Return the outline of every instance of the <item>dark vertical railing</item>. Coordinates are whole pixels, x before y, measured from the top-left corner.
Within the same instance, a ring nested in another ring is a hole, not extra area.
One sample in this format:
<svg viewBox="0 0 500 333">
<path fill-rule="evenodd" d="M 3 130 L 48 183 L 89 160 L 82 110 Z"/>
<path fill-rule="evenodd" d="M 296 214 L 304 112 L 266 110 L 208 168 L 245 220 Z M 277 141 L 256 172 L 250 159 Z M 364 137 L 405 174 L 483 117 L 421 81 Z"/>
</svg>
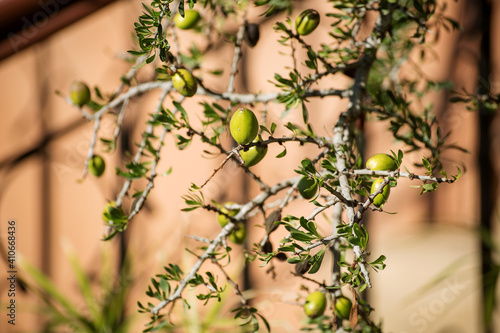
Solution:
<svg viewBox="0 0 500 333">
<path fill-rule="evenodd" d="M 482 106 L 479 109 L 478 133 L 479 137 L 478 160 L 480 183 L 480 229 L 482 237 L 481 246 L 482 299 L 483 329 L 483 333 L 490 333 L 494 332 L 491 317 L 494 302 L 496 278 L 491 278 L 496 276 L 496 266 L 493 260 L 491 244 L 487 240 L 492 232 L 492 219 L 494 212 L 496 197 L 496 178 L 492 156 L 492 126 L 495 113 Z M 478 17 L 478 21 L 482 36 L 479 63 L 479 71 L 478 94 L 484 95 L 489 93 L 489 79 L 492 70 L 491 63 L 491 42 L 490 38 L 491 24 L 491 16 L 492 10 L 490 1 L 483 0 L 480 5 L 480 9 Z"/>
<path fill-rule="evenodd" d="M 41 213 L 40 211 L 41 227 L 40 235 L 41 243 L 41 249 L 40 253 L 41 257 L 41 269 L 46 275 L 51 276 L 52 270 L 52 246 L 53 241 L 52 232 L 51 195 L 52 191 L 50 163 L 50 145 L 43 145 L 39 155 L 41 163 L 40 168 L 40 195 Z M 47 67 L 49 48 L 43 44 L 36 46 L 36 73 L 35 77 L 36 83 L 37 100 L 35 104 L 38 108 L 39 116 L 39 122 L 41 130 L 41 137 L 48 137 L 47 119 L 50 119 L 49 115 L 48 102 L 49 97 L 52 93 L 49 88 L 47 78 L 48 78 Z"/>
</svg>

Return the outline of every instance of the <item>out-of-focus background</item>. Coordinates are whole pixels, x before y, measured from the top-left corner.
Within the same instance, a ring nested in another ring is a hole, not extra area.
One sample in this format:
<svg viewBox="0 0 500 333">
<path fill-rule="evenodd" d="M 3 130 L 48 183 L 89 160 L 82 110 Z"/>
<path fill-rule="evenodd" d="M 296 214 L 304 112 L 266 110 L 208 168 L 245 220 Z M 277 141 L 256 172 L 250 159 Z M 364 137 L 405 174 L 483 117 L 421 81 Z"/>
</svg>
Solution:
<svg viewBox="0 0 500 333">
<path fill-rule="evenodd" d="M 137 314 L 136 300 L 147 302 L 144 292 L 152 275 L 159 273 L 168 261 L 187 267 L 195 260 L 182 248 L 194 243 L 183 235 L 214 236 L 219 229 L 214 216 L 182 213 L 184 202 L 181 198 L 192 182 L 201 183 L 222 160 L 199 157 L 202 145 L 195 142 L 187 152 L 180 153 L 169 138 L 159 167 L 163 172 L 172 167 L 172 174 L 158 179 L 144 211 L 135 218 L 123 239 L 103 243 L 102 210 L 107 201 L 115 197 L 124 182 L 111 171 L 126 160 L 123 150 L 134 149 L 158 95 L 154 93 L 134 100 L 129 108 L 124 129 L 127 136 L 115 154 L 104 154 L 108 168 L 103 178 L 88 177 L 80 181 L 93 127 L 55 91 L 68 95 L 70 83 L 78 78 L 110 95 L 120 84 L 120 76 L 131 68 L 125 52 L 134 46 L 133 24 L 142 9 L 140 1 L 2 0 L 0 4 L 0 192 L 0 245 L 6 253 L 9 221 L 15 221 L 16 265 L 28 261 L 48 276 L 64 296 L 72 300 L 78 310 L 85 304 L 79 290 L 74 265 L 76 259 L 96 286 L 103 267 L 110 267 L 109 279 L 116 279 L 116 269 L 126 252 L 131 267 L 129 291 L 125 313 L 131 319 L 130 332 L 139 332 L 148 318 Z M 467 171 L 457 184 L 440 186 L 437 192 L 420 196 L 409 180 L 401 179 L 384 210 L 398 214 L 370 214 L 367 219 L 371 237 L 370 246 L 373 253 L 387 255 L 387 269 L 372 275 L 374 288 L 367 293 L 375 309 L 374 318 L 382 318 L 386 332 L 482 332 L 481 307 L 484 247 L 481 226 L 490 223 L 493 237 L 486 242 L 493 248 L 493 261 L 498 262 L 496 231 L 499 223 L 497 179 L 499 174 L 500 130 L 498 117 L 480 118 L 478 113 L 447 102 L 449 95 L 437 93 L 429 97 L 436 106 L 440 126 L 446 131 L 453 131 L 448 140 L 470 151 L 449 151 L 443 157 L 445 168 L 453 175 L 455 163 Z M 452 80 L 458 89 L 476 90 L 484 46 L 489 44 L 489 77 L 493 92 L 498 93 L 500 46 L 500 1 L 448 1 L 448 14 L 463 25 L 463 31 L 442 32 L 438 43 L 433 48 L 436 57 L 426 62 L 422 72 L 437 81 Z M 295 304 L 298 281 L 291 279 L 290 266 L 276 262 L 277 277 L 273 280 L 254 264 L 248 272 L 250 288 L 261 288 L 255 303 L 268 316 L 275 332 L 296 332 L 303 315 L 301 307 Z M 277 35 L 257 8 L 248 19 L 260 22 L 261 39 L 254 49 L 244 46 L 237 91 L 274 91 L 271 74 L 291 64 L 288 56 L 276 48 Z M 15 326 L 8 323 L 9 268 L 3 257 L 0 266 L 0 332 L 39 332 L 47 321 L 40 298 L 19 284 L 19 279 L 28 278 L 19 269 L 15 293 L 16 309 Z M 219 202 L 247 200 L 259 191 L 231 161 L 207 188 L 205 194 Z M 366 122 L 367 154 L 398 149 L 401 145 L 392 141 L 386 125 Z M 331 128 L 344 103 L 331 104 L 315 100 L 309 109 L 314 122 Z M 207 57 L 205 65 L 212 69 L 230 66 L 232 59 L 232 44 L 220 42 Z M 257 174 L 270 181 L 293 176 L 293 168 L 278 168 L 276 160 L 268 158 L 254 168 Z M 228 81 L 226 72 L 222 79 L 206 76 L 203 82 L 217 90 L 223 90 Z M 289 154 L 278 163 L 294 166 L 304 157 L 304 151 L 294 152 L 289 148 Z M 283 119 L 271 109 L 270 118 L 278 124 L 301 119 L 299 114 Z M 102 133 L 113 133 L 115 118 L 108 117 L 103 120 Z M 292 17 L 305 8 L 318 6 L 316 1 L 299 1 Z M 193 300 L 192 321 L 201 320 L 199 303 Z M 328 33 L 329 25 L 326 17 L 315 36 Z M 153 78 L 153 69 L 143 69 L 138 79 Z M 404 161 L 408 167 L 421 157 L 410 153 Z M 258 239 L 263 231 L 254 227 L 249 236 Z M 481 136 L 489 142 L 486 152 L 481 152 Z M 299 204 L 292 208 L 297 215 L 306 207 Z M 237 277 L 244 273 L 235 265 L 231 270 Z M 308 39 L 315 45 L 322 43 L 318 36 Z M 199 98 L 187 104 L 198 109 Z M 342 84 L 346 79 L 340 76 L 333 84 Z M 489 43 L 481 43 L 486 30 Z M 268 157 L 280 153 L 271 148 Z M 182 38 L 197 40 L 187 33 Z"/>
</svg>

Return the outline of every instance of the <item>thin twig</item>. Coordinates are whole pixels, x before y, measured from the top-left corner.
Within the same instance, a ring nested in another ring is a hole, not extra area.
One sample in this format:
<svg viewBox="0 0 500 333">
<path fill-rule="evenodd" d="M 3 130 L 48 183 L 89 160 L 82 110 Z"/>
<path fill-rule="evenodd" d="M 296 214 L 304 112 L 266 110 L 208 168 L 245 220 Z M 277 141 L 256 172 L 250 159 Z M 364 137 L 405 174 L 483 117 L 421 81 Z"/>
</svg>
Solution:
<svg viewBox="0 0 500 333">
<path fill-rule="evenodd" d="M 340 236 L 336 235 L 332 235 L 326 237 L 307 246 L 302 249 L 304 250 L 298 250 L 300 249 L 295 250 L 294 254 L 298 255 L 302 253 L 307 252 L 312 249 L 322 245 L 326 245 Z"/>
<path fill-rule="evenodd" d="M 148 181 L 148 183 L 145 188 L 137 199 L 137 201 L 133 209 L 129 214 L 128 218 L 129 222 L 142 208 L 145 201 L 151 190 L 154 186 L 154 180 L 157 175 L 156 169 L 158 165 L 160 158 L 160 154 L 166 134 L 170 131 L 165 127 L 164 127 L 160 136 L 158 147 L 155 152 L 155 157 L 151 167 L 151 172 Z"/>
<path fill-rule="evenodd" d="M 221 231 L 217 237 L 210 243 L 202 255 L 198 259 L 186 276 L 181 280 L 175 292 L 150 310 L 151 314 L 157 315 L 159 311 L 170 303 L 180 298 L 183 291 L 189 282 L 196 274 L 201 267 L 204 261 L 213 257 L 213 253 L 222 242 L 230 233 L 234 229 L 235 225 L 231 220 Z M 253 209 L 263 204 L 266 199 L 282 190 L 291 186 L 292 182 L 289 180 L 285 180 L 273 186 L 267 191 L 262 192 L 246 204 L 241 206 L 240 211 L 233 218 L 237 220 L 241 220 Z"/>
<path fill-rule="evenodd" d="M 401 177 L 407 178 L 411 180 L 417 179 L 417 180 L 433 182 L 440 183 L 453 183 L 456 181 L 456 177 L 449 178 L 443 177 L 437 177 L 425 175 L 420 175 L 412 173 L 402 172 L 398 170 L 394 171 L 382 171 L 366 169 L 360 169 L 356 170 L 346 170 L 342 172 L 351 175 L 362 175 L 383 176 L 387 176 L 396 178 Z"/>
<path fill-rule="evenodd" d="M 106 112 L 110 109 L 116 108 L 127 100 L 128 100 L 145 92 L 159 88 L 169 91 L 172 89 L 172 81 L 152 81 L 150 82 L 146 82 L 130 88 L 128 91 L 123 93 L 102 107 L 99 111 L 91 114 L 82 109 L 81 113 L 86 119 L 91 120 L 95 119 L 102 116 Z"/>
<path fill-rule="evenodd" d="M 228 84 L 227 91 L 228 94 L 232 94 L 234 91 L 234 85 L 235 77 L 237 73 L 238 69 L 238 64 L 240 59 L 241 53 L 241 46 L 245 30 L 245 22 L 243 22 L 240 26 L 237 33 L 235 46 L 232 65 L 231 67 L 231 71 Z"/>
<path fill-rule="evenodd" d="M 145 191 L 141 195 L 131 213 L 128 217 L 128 221 L 139 212 L 143 205 L 144 201 L 150 190 L 153 186 L 154 177 L 156 177 L 156 165 L 159 159 L 159 150 L 162 146 L 161 142 L 158 149 L 157 157 L 156 155 L 155 159 L 156 159 L 153 165 L 152 173 Z M 134 162 L 137 163 L 139 162 L 142 155 L 143 151 L 146 146 L 149 135 L 153 133 L 154 126 L 150 123 L 147 127 L 145 131 L 141 142 L 138 149 L 134 157 Z M 133 181 L 128 178 L 123 185 L 121 190 L 118 195 L 115 201 L 117 207 L 121 207 L 123 198 L 128 191 Z M 153 120 L 155 114 L 159 113 L 162 107 L 163 100 L 165 99 L 169 89 L 164 89 L 153 114 L 150 118 Z M 107 225 L 105 232 L 105 236 L 111 234 L 112 226 Z M 162 142 L 164 135 L 162 132 Z"/>
<path fill-rule="evenodd" d="M 117 107 L 127 100 L 144 93 L 158 88 L 172 90 L 172 81 L 152 81 L 139 84 L 130 88 L 125 92 L 121 94 L 105 105 L 98 111 L 94 113 L 90 113 L 83 108 L 79 108 L 82 116 L 89 120 L 93 120 L 109 110 Z M 275 101 L 286 94 L 286 92 L 275 92 L 264 94 L 248 94 L 230 93 L 226 92 L 220 93 L 215 92 L 203 86 L 200 81 L 196 95 L 211 97 L 215 100 L 224 100 L 239 104 L 244 104 L 267 103 Z M 306 89 L 304 92 L 304 97 L 330 97 L 334 96 L 341 97 L 349 97 L 351 93 L 350 90 L 338 89 Z M 71 100 L 60 93 L 60 94 L 68 104 L 74 105 Z"/>
<path fill-rule="evenodd" d="M 99 129 L 100 125 L 100 121 L 101 117 L 97 117 L 94 122 L 94 126 L 91 139 L 90 144 L 85 162 L 84 170 L 83 171 L 82 178 L 83 180 L 86 176 L 88 171 L 89 162 L 92 157 L 94 154 L 95 147 L 97 139 L 97 133 Z"/>
<path fill-rule="evenodd" d="M 334 149 L 336 157 L 335 166 L 340 173 L 339 176 L 340 191 L 343 197 L 349 202 L 353 201 L 349 179 L 344 171 L 348 169 L 347 163 L 348 157 L 345 152 L 353 144 L 353 138 L 352 127 L 355 120 L 359 117 L 362 112 L 362 102 L 366 92 L 365 89 L 371 67 L 376 57 L 376 51 L 391 22 L 390 10 L 388 14 L 381 13 L 377 20 L 373 29 L 374 33 L 367 38 L 366 43 L 367 44 L 364 55 L 360 59 L 360 67 L 356 70 L 355 81 L 353 87 L 348 110 L 342 113 L 334 129 Z M 353 250 L 362 274 L 368 286 L 371 287 L 371 283 L 369 273 L 364 265 L 363 252 L 359 245 L 354 245 Z M 353 206 L 346 205 L 346 209 L 349 223 L 352 226 L 357 217 Z"/>
<path fill-rule="evenodd" d="M 139 162 L 145 148 L 149 139 L 149 135 L 153 133 L 154 127 L 151 122 L 147 127 L 143 134 L 143 137 L 136 153 L 134 156 L 134 162 L 137 163 Z M 122 202 L 123 198 L 128 191 L 131 185 L 132 180 L 126 180 L 116 200 L 116 205 L 120 207 Z M 162 107 L 163 100 L 165 99 L 167 94 L 169 91 L 168 89 L 164 89 L 155 109 L 155 110 L 151 116 L 151 120 L 154 120 L 154 115 L 159 113 Z"/>
<path fill-rule="evenodd" d="M 117 119 L 115 130 L 113 136 L 113 142 L 115 142 L 116 143 L 120 134 L 122 126 L 123 120 L 128 103 L 129 100 L 125 100 L 122 105 L 121 108 L 120 112 Z"/>
<path fill-rule="evenodd" d="M 307 221 L 311 221 L 314 220 L 317 215 L 335 204 L 340 201 L 336 198 L 333 199 L 324 204 L 320 207 L 315 208 L 313 212 L 307 217 L 306 218 Z M 291 238 L 291 234 L 289 234 L 282 240 L 290 240 Z M 301 228 L 301 225 L 298 225 L 295 229 L 297 230 Z M 299 179 L 303 177 L 301 176 L 300 176 L 295 179 L 301 180 Z M 305 251 L 301 251 L 297 253 L 301 253 Z M 263 246 L 263 244 L 261 241 L 261 246 Z M 297 181 L 298 182 L 293 185 L 295 185 L 299 182 Z M 283 242 L 280 244 L 284 244 Z"/>
<path fill-rule="evenodd" d="M 200 242 L 210 244 L 212 240 L 211 240 L 207 238 L 202 237 L 195 235 L 186 235 L 186 237 L 196 240 Z"/>
<path fill-rule="evenodd" d="M 223 168 L 223 167 L 229 160 L 232 157 L 236 154 L 236 155 L 238 154 L 236 149 L 233 149 L 219 165 L 217 168 L 215 168 L 211 175 L 207 179 L 199 188 L 202 189 L 215 175 L 219 170 Z"/>
<path fill-rule="evenodd" d="M 389 178 L 384 178 L 383 182 L 379 185 L 377 189 L 371 194 L 370 195 L 363 205 L 359 208 L 355 215 L 354 219 L 350 222 L 350 226 L 352 227 L 354 223 L 358 223 L 362 218 L 364 213 L 377 195 L 383 192 L 383 189 L 387 186 L 389 186 Z"/>
<path fill-rule="evenodd" d="M 239 287 L 238 284 L 233 281 L 222 266 L 217 260 L 212 260 L 212 263 L 216 265 L 220 270 L 223 274 L 230 285 L 234 288 L 235 292 L 235 294 L 239 296 L 242 304 L 244 306 L 248 305 L 247 304 L 247 300 L 244 296 Z"/>
</svg>

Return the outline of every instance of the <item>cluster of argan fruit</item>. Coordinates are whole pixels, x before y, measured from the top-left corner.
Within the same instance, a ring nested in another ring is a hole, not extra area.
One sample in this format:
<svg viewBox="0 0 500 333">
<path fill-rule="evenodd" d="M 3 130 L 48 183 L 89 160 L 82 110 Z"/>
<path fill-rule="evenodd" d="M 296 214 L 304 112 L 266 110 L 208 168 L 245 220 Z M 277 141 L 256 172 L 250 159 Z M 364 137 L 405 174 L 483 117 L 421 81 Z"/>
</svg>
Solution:
<svg viewBox="0 0 500 333">
<path fill-rule="evenodd" d="M 268 150 L 267 145 L 261 144 L 262 138 L 258 135 L 259 123 L 254 113 L 246 108 L 239 108 L 233 115 L 230 121 L 230 133 L 237 144 L 244 146 L 254 142 L 252 147 L 244 147 L 238 151 L 246 167 L 251 167 L 259 163 L 266 155 Z M 171 76 L 173 86 L 182 96 L 191 97 L 196 93 L 198 85 L 196 80 L 188 69 L 179 68 Z M 305 36 L 313 32 L 320 23 L 320 15 L 315 9 L 307 9 L 299 14 L 295 20 L 295 29 L 298 35 Z M 304 306 L 305 314 L 312 319 L 322 316 L 327 306 L 327 299 L 323 291 L 314 291 L 307 296 Z M 366 168 L 371 170 L 392 171 L 397 169 L 396 161 L 389 155 L 381 153 L 371 156 L 366 163 Z M 82 107 L 91 101 L 91 92 L 87 85 L 80 81 L 75 81 L 70 88 L 70 98 L 75 105 Z M 184 17 L 177 13 L 173 20 L 176 27 L 183 30 L 195 28 L 201 17 L 198 11 L 189 9 L 184 11 Z M 297 187 L 300 194 L 303 198 L 309 200 L 315 197 L 318 192 L 318 185 L 315 180 L 304 176 L 299 180 Z M 222 228 L 230 222 L 228 217 L 233 217 L 239 212 L 239 208 L 230 208 L 234 205 L 233 201 L 219 206 L 220 213 L 216 214 L 218 223 Z M 348 297 L 338 296 L 335 300 L 335 315 L 343 319 L 349 319 L 352 303 Z M 259 32 L 258 25 L 246 22 L 244 39 L 249 46 L 254 47 L 259 39 Z M 89 171 L 98 178 L 105 172 L 105 162 L 101 156 L 93 155 L 89 161 Z M 244 224 L 238 224 L 228 237 L 233 243 L 241 244 L 245 241 L 246 231 Z M 382 206 L 388 199 L 391 187 L 387 184 L 382 191 L 373 200 L 373 204 L 378 207 Z M 114 202 L 110 202 L 105 208 L 103 215 L 103 220 L 109 223 L 110 210 L 116 209 L 119 213 L 123 214 L 121 207 L 116 207 Z M 383 177 L 378 177 L 372 184 L 370 194 L 374 193 L 383 181 Z"/>
<path fill-rule="evenodd" d="M 91 93 L 89 88 L 84 82 L 80 81 L 76 81 L 71 84 L 70 89 L 70 98 L 74 104 L 80 107 L 80 108 L 89 103 L 91 99 Z M 101 156 L 97 155 L 93 155 L 89 161 L 88 167 L 90 172 L 97 177 L 100 177 L 104 173 L 105 169 L 105 161 Z"/>
<path fill-rule="evenodd" d="M 393 171 L 397 169 L 397 163 L 392 157 L 387 154 L 379 153 L 375 154 L 368 159 L 366 163 L 366 168 L 376 171 Z M 373 204 L 377 207 L 382 206 L 387 200 L 389 196 L 390 192 L 390 187 L 388 183 L 383 189 L 373 200 Z M 383 177 L 378 177 L 372 184 L 370 194 L 375 193 L 380 186 L 384 179 Z"/>
</svg>

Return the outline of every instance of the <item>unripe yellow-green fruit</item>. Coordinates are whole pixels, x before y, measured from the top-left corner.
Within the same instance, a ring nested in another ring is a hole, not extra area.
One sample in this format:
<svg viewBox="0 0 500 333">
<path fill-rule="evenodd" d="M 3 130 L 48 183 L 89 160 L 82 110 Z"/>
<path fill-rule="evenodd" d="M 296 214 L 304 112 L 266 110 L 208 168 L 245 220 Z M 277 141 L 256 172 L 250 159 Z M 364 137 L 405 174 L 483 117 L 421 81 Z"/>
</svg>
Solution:
<svg viewBox="0 0 500 333">
<path fill-rule="evenodd" d="M 229 237 L 228 237 L 230 241 L 236 244 L 243 244 L 245 240 L 246 236 L 246 228 L 244 224 L 238 224 L 229 235 Z"/>
<path fill-rule="evenodd" d="M 105 207 L 102 216 L 104 222 L 109 223 L 111 219 L 109 218 L 114 215 L 124 216 L 124 212 L 122 208 L 120 207 L 116 207 L 116 202 L 114 201 L 110 201 Z"/>
<path fill-rule="evenodd" d="M 316 10 L 312 9 L 307 9 L 301 13 L 296 17 L 295 24 L 296 32 L 300 35 L 307 35 L 311 33 L 316 29 L 319 24 L 320 20 L 320 15 Z"/>
<path fill-rule="evenodd" d="M 379 207 L 386 202 L 389 196 L 390 192 L 390 187 L 388 183 L 381 192 L 373 199 L 373 204 L 377 207 Z M 370 194 L 373 194 L 384 180 L 383 178 L 377 178 L 372 184 Z"/>
<path fill-rule="evenodd" d="M 336 298 L 335 305 L 335 315 L 343 319 L 349 319 L 352 304 L 351 300 L 346 297 L 342 296 L 340 296 Z"/>
<path fill-rule="evenodd" d="M 255 115 L 251 110 L 244 108 L 239 108 L 233 115 L 230 121 L 230 132 L 233 138 L 238 144 L 243 145 L 250 143 L 255 139 L 258 133 L 259 127 L 258 121 Z"/>
<path fill-rule="evenodd" d="M 232 217 L 236 215 L 239 211 L 239 209 L 228 209 L 224 206 L 229 206 L 235 204 L 234 202 L 226 202 L 223 207 L 219 207 L 221 212 L 222 212 Z M 217 213 L 217 219 L 220 226 L 223 227 L 229 223 L 229 219 L 224 215 Z"/>
<path fill-rule="evenodd" d="M 321 316 L 324 312 L 326 308 L 327 302 L 326 296 L 320 291 L 315 291 L 310 293 L 306 299 L 306 302 L 304 306 L 304 310 L 306 315 L 312 319 Z"/>
<path fill-rule="evenodd" d="M 382 153 L 378 153 L 371 156 L 366 162 L 366 168 L 371 169 L 369 170 L 386 171 L 388 170 L 393 171 L 397 169 L 397 165 L 395 160 L 390 156 L 387 154 Z"/>
<path fill-rule="evenodd" d="M 198 22 L 200 19 L 200 15 L 198 11 L 190 9 L 184 11 L 184 17 L 181 16 L 179 12 L 174 16 L 174 24 L 179 28 L 184 30 L 193 28 Z"/>
<path fill-rule="evenodd" d="M 191 73 L 187 70 L 181 68 L 176 71 L 172 77 L 172 82 L 175 89 L 182 95 L 187 97 L 191 97 L 196 93 L 197 89 L 197 83 L 195 79 Z"/>
<path fill-rule="evenodd" d="M 74 104 L 80 106 L 80 107 L 86 104 L 90 101 L 91 97 L 91 93 L 89 88 L 88 87 L 84 82 L 80 81 L 76 81 L 71 84 L 70 89 L 70 97 Z"/>
<path fill-rule="evenodd" d="M 313 198 L 317 194 L 318 188 L 318 186 L 313 179 L 309 179 L 308 177 L 304 176 L 299 181 L 297 185 L 299 192 L 303 198 L 308 200 Z"/>
<path fill-rule="evenodd" d="M 267 153 L 268 149 L 267 145 L 265 146 L 253 146 L 251 147 L 247 150 L 240 150 L 239 152 L 241 157 L 245 163 L 245 166 L 249 167 L 253 166 L 257 164 L 264 158 Z M 260 141 L 257 137 L 253 142 L 257 142 Z"/>
<path fill-rule="evenodd" d="M 94 176 L 99 177 L 104 173 L 105 169 L 105 162 L 103 158 L 98 155 L 94 155 L 90 158 L 88 166 L 89 170 Z"/>
<path fill-rule="evenodd" d="M 242 224 L 238 224 L 232 231 L 229 235 L 229 240 L 237 244 L 241 244 L 245 241 L 246 233 L 246 227 Z M 234 202 L 226 202 L 223 207 L 219 207 L 222 212 L 232 217 L 236 215 L 239 211 L 239 209 L 229 209 L 224 206 L 229 206 L 235 204 Z M 217 218 L 219 225 L 223 228 L 230 222 L 227 216 L 217 213 Z"/>
</svg>

